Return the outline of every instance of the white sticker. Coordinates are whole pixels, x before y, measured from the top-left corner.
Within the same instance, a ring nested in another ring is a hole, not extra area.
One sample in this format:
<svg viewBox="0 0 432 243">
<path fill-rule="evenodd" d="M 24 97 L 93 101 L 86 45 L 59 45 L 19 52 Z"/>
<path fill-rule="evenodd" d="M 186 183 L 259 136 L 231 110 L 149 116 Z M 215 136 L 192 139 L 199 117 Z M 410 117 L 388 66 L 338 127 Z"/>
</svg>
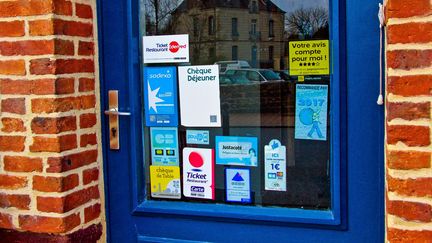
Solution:
<svg viewBox="0 0 432 243">
<path fill-rule="evenodd" d="M 184 196 L 194 198 L 213 199 L 215 198 L 214 183 L 214 153 L 213 149 L 193 148 L 187 148 L 187 147 L 183 149 L 183 190 Z"/>
<path fill-rule="evenodd" d="M 181 125 L 188 127 L 221 127 L 220 95 L 219 86 L 219 69 L 218 65 L 208 65 L 204 66 L 183 66 L 178 68 L 180 102 Z"/>
<path fill-rule="evenodd" d="M 275 139 L 270 141 L 269 145 L 266 145 L 264 149 L 265 155 L 264 154 L 265 164 L 265 174 L 264 172 L 265 180 L 265 190 L 278 191 L 286 191 L 286 147 L 281 145 L 281 141 Z"/>
<path fill-rule="evenodd" d="M 189 35 L 162 35 L 160 36 L 143 36 L 143 59 L 144 63 L 185 63 L 189 62 Z"/>
</svg>

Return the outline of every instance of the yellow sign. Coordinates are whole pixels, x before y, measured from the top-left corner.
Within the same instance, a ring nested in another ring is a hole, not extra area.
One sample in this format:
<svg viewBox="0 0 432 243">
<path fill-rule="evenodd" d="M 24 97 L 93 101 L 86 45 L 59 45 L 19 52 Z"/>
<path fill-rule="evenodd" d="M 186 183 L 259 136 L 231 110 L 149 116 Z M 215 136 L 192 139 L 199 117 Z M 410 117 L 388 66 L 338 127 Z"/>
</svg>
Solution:
<svg viewBox="0 0 432 243">
<path fill-rule="evenodd" d="M 177 166 L 150 166 L 151 195 L 152 197 L 157 198 L 162 198 L 179 199 L 181 198 L 180 175 L 180 168 Z"/>
<path fill-rule="evenodd" d="M 289 56 L 290 75 L 296 76 L 303 75 L 329 75 L 329 40 L 315 40 L 313 41 L 293 41 L 289 42 Z"/>
</svg>

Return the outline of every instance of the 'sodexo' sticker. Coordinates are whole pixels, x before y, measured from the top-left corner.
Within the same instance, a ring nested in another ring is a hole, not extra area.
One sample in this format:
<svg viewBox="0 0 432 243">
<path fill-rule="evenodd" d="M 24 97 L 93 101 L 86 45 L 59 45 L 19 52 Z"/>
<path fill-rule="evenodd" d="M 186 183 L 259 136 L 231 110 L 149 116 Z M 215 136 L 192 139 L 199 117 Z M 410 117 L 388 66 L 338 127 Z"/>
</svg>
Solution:
<svg viewBox="0 0 432 243">
<path fill-rule="evenodd" d="M 176 67 L 144 67 L 144 102 L 146 126 L 152 127 L 157 126 L 170 126 L 174 127 L 178 125 L 177 81 L 176 72 Z"/>
</svg>

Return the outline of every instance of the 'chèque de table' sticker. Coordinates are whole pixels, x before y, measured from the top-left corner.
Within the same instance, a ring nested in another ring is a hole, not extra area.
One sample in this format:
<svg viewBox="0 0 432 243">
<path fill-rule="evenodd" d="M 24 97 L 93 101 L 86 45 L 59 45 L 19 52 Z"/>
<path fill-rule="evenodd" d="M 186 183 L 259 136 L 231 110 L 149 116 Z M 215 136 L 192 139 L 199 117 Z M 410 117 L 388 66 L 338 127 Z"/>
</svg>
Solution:
<svg viewBox="0 0 432 243">
<path fill-rule="evenodd" d="M 258 139 L 255 137 L 246 137 L 224 136 L 216 136 L 216 163 L 222 165 L 230 165 L 253 166 L 258 166 Z"/>
<path fill-rule="evenodd" d="M 178 114 L 177 91 L 176 67 L 144 67 L 144 104 L 146 125 L 150 127 L 161 126 L 169 126 L 173 127 L 178 125 Z"/>
<path fill-rule="evenodd" d="M 318 140 L 325 141 L 327 138 L 327 116 L 328 94 L 328 85 L 310 85 L 296 84 L 296 105 L 295 128 L 295 139 L 314 140 Z"/>
<path fill-rule="evenodd" d="M 194 198 L 211 199 L 215 199 L 214 180 L 214 153 L 213 149 L 193 148 L 189 148 L 187 147 L 183 149 L 183 192 L 184 196 Z"/>
<path fill-rule="evenodd" d="M 177 166 L 150 166 L 151 195 L 152 197 L 156 198 L 179 199 L 181 198 L 180 175 L 180 168 Z"/>
<path fill-rule="evenodd" d="M 265 153 L 264 157 L 265 161 L 265 174 L 264 172 L 265 180 L 265 190 L 278 191 L 286 191 L 286 147 L 281 145 L 281 141 L 275 139 L 270 141 L 269 145 L 265 145 L 264 149 Z"/>
<path fill-rule="evenodd" d="M 179 165 L 178 144 L 178 132 L 177 128 L 159 127 L 150 127 L 151 141 L 152 165 L 160 165 L 177 166 Z"/>
<path fill-rule="evenodd" d="M 225 177 L 226 183 L 226 201 L 228 202 L 251 203 L 250 177 L 250 169 L 228 168 L 227 167 L 225 171 L 226 179 Z"/>
</svg>

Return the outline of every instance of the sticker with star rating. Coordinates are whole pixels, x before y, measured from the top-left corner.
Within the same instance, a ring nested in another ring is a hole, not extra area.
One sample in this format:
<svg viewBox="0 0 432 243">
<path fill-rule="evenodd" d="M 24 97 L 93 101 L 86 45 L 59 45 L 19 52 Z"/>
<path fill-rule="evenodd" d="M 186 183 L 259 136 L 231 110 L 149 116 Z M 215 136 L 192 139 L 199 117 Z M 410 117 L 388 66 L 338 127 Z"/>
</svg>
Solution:
<svg viewBox="0 0 432 243">
<path fill-rule="evenodd" d="M 163 126 L 174 127 L 178 125 L 177 80 L 176 67 L 144 67 L 144 98 L 145 110 L 146 126 L 152 127 Z"/>
<path fill-rule="evenodd" d="M 286 184 L 286 147 L 282 145 L 280 141 L 276 139 L 272 139 L 269 144 L 264 147 L 265 171 L 264 175 L 265 177 L 265 190 L 276 191 L 287 191 Z"/>
<path fill-rule="evenodd" d="M 296 76 L 313 75 L 329 75 L 329 40 L 315 40 L 313 41 L 293 41 L 289 42 L 289 51 L 290 57 L 289 59 L 290 75 Z"/>
</svg>

